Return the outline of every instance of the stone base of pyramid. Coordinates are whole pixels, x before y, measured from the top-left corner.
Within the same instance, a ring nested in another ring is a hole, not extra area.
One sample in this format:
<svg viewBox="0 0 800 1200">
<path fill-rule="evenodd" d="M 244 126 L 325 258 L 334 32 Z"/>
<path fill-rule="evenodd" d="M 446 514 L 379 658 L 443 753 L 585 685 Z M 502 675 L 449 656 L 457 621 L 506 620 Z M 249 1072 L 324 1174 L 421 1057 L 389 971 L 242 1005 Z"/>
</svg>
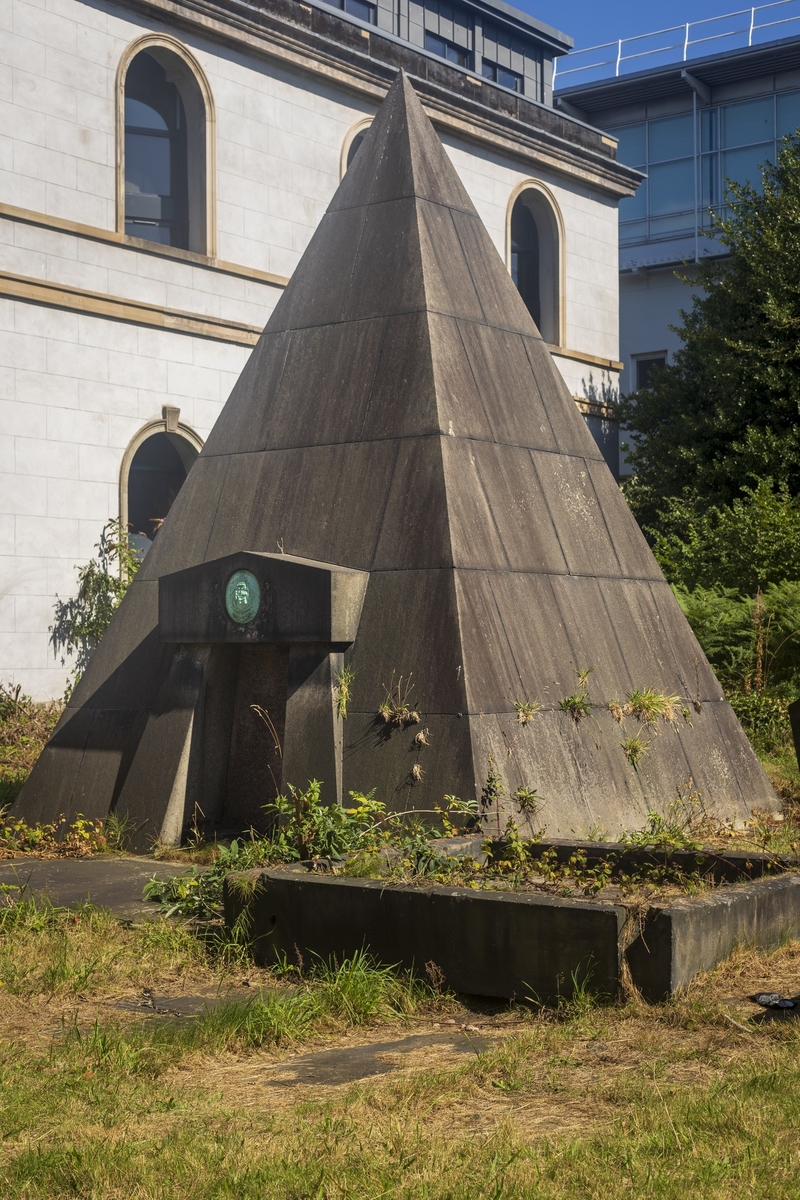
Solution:
<svg viewBox="0 0 800 1200">
<path fill-rule="evenodd" d="M 226 880 L 225 912 L 229 926 L 240 916 L 246 894 L 256 961 L 267 967 L 279 961 L 339 961 L 365 950 L 377 960 L 421 973 L 434 963 L 446 987 L 463 994 L 552 1004 L 571 997 L 574 987 L 585 986 L 600 997 L 615 998 L 631 982 L 650 1003 L 663 1000 L 688 985 L 698 973 L 712 969 L 742 943 L 768 949 L 787 936 L 800 936 L 800 875 L 793 873 L 710 889 L 701 897 L 682 897 L 636 914 L 636 935 L 630 936 L 631 913 L 624 904 L 523 893 L 488 892 L 448 886 L 405 886 L 385 881 L 324 877 L 297 866 L 291 870 L 247 871 L 249 888 L 236 887 L 236 874 Z M 747 857 L 747 872 L 775 871 L 775 860 L 756 855 Z"/>
</svg>

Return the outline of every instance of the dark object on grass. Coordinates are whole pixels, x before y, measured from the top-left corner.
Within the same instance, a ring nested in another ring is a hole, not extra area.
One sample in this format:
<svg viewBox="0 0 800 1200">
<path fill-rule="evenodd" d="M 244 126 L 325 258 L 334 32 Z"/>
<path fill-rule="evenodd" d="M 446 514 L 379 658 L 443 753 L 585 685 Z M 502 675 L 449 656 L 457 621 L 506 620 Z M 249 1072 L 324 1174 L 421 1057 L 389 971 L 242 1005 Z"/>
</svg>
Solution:
<svg viewBox="0 0 800 1200">
<path fill-rule="evenodd" d="M 753 1002 L 765 1008 L 774 1009 L 794 1009 L 797 1005 L 797 1001 L 793 999 L 784 997 L 778 993 L 759 993 L 749 997 Z"/>
</svg>

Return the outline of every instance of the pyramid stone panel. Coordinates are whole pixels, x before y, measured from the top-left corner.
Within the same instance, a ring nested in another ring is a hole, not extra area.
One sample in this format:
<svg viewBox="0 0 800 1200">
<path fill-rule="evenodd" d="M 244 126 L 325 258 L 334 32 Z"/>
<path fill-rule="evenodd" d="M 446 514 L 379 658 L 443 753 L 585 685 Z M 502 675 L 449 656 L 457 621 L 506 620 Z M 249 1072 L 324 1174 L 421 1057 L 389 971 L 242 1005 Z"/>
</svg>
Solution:
<svg viewBox="0 0 800 1200">
<path fill-rule="evenodd" d="M 532 486 L 535 479 L 530 450 L 522 447 L 498 446 L 492 443 L 471 443 L 471 455 L 480 485 L 487 498 L 493 521 L 509 570 L 563 573 L 567 571 L 566 562 L 549 509 L 540 490 Z M 455 448 L 452 455 L 454 471 L 458 469 Z M 466 528 L 463 536 L 470 536 Z"/>
<path fill-rule="evenodd" d="M 545 496 L 559 542 L 570 574 L 619 577 L 621 569 L 603 511 L 599 507 L 585 462 L 579 458 L 533 451 L 531 455 L 540 493 Z"/>
<path fill-rule="evenodd" d="M 222 494 L 205 555 L 205 561 L 225 556 L 233 543 L 272 553 L 279 551 L 322 562 L 332 562 L 367 571 L 371 567 L 378 540 L 388 487 L 397 450 L 394 442 L 369 442 L 265 452 L 241 457 L 232 478 Z M 352 518 L 352 525 L 342 519 L 342 506 L 346 503 Z"/>
<path fill-rule="evenodd" d="M 426 723 L 433 714 L 467 713 L 462 646 L 452 632 L 459 618 L 452 571 L 442 570 L 373 572 L 366 594 L 358 637 L 348 657 L 356 678 L 353 688 L 352 711 L 374 719 L 387 692 L 400 677 L 413 679 L 413 702 Z M 387 621 L 404 631 L 399 641 L 384 636 Z M 346 736 L 351 736 L 347 725 Z"/>
<path fill-rule="evenodd" d="M 360 208 L 347 211 L 326 213 L 266 325 L 268 333 L 317 326 L 342 320 L 354 265 L 359 249 L 367 209 Z"/>
<path fill-rule="evenodd" d="M 440 503 L 444 482 L 440 436 L 407 439 L 395 444 L 396 457 L 386 498 L 378 544 L 372 566 L 374 571 L 405 569 L 420 570 L 440 570 L 452 567 L 453 558 L 447 512 Z"/>
<path fill-rule="evenodd" d="M 366 209 L 358 257 L 351 268 L 349 287 L 342 315 L 343 321 L 354 321 L 420 310 L 425 307 L 418 227 L 417 202 L 413 197 Z"/>
<path fill-rule="evenodd" d="M 203 459 L 241 452 L 243 445 L 253 450 L 264 448 L 266 441 L 265 426 L 269 419 L 270 406 L 259 403 L 259 395 L 264 394 L 271 397 L 278 387 L 290 341 L 290 335 L 286 332 L 263 333 L 247 362 L 220 416 L 215 424 L 203 449 Z"/>
<path fill-rule="evenodd" d="M 211 532 L 229 475 L 232 459 L 228 456 L 207 456 L 203 453 L 193 465 L 162 528 L 137 573 L 131 591 L 145 581 L 157 581 L 160 575 L 194 565 L 204 560 Z M 104 638 L 98 653 L 103 653 Z M 153 607 L 153 614 L 156 619 L 157 607 Z M 181 527 L 178 533 L 173 533 L 177 526 Z"/>
<path fill-rule="evenodd" d="M 456 319 L 438 314 L 426 314 L 430 347 L 441 431 L 451 437 L 492 440 L 492 433 L 483 402 Z"/>
<path fill-rule="evenodd" d="M 535 336 L 541 341 L 541 336 L 533 323 L 519 292 L 507 272 L 496 272 L 497 251 L 486 229 L 477 214 L 453 211 L 452 216 L 464 259 L 479 293 L 484 320 L 490 325 Z"/>
<path fill-rule="evenodd" d="M 461 321 L 459 327 L 472 373 L 478 389 L 491 431 L 492 441 L 551 451 L 559 450 L 547 411 L 541 403 L 525 347 L 526 339 L 521 335 L 491 326 Z M 526 405 L 520 405 L 516 399 L 520 395 L 526 396 Z"/>
<path fill-rule="evenodd" d="M 263 429 L 254 449 L 277 449 L 354 442 L 361 439 L 374 379 L 385 334 L 385 321 L 380 319 L 349 323 L 344 337 L 339 326 L 324 326 L 292 332 L 284 370 L 271 395 L 271 402 L 265 410 Z M 304 394 L 315 395 L 315 410 L 297 404 L 297 397 Z"/>
<path fill-rule="evenodd" d="M 360 434 L 362 439 L 399 438 L 439 433 L 441 427 L 431 355 L 428 324 L 425 312 L 414 312 L 389 318 L 384 322 L 380 356 Z"/>
<path fill-rule="evenodd" d="M 450 210 L 439 205 L 417 200 L 419 227 L 420 249 L 424 280 L 426 309 L 466 320 L 480 321 L 484 319 L 483 309 L 458 237 Z"/>
</svg>

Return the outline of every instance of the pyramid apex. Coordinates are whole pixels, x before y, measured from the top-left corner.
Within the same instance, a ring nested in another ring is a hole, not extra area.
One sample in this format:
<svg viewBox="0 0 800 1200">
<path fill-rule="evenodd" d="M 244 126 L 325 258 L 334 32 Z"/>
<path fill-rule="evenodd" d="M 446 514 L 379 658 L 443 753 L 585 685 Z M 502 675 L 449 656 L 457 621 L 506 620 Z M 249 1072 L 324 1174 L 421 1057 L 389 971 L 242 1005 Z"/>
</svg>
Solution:
<svg viewBox="0 0 800 1200">
<path fill-rule="evenodd" d="M 388 89 L 387 94 L 328 208 L 330 212 L 390 201 L 412 196 L 475 213 L 474 208 L 406 72 L 401 69 Z"/>
</svg>

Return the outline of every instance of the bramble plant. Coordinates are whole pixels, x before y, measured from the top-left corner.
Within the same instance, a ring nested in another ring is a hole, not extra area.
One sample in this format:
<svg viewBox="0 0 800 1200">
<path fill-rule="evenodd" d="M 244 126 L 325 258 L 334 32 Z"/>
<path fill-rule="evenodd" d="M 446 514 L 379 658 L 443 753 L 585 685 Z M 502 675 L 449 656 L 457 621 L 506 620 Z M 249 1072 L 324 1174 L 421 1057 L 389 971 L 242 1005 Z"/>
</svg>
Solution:
<svg viewBox="0 0 800 1200">
<path fill-rule="evenodd" d="M 62 711 L 60 701 L 38 702 L 22 692 L 21 685 L 7 686 L 0 684 L 0 809 L 15 800 L 42 749 L 51 735 Z"/>
<path fill-rule="evenodd" d="M 543 797 L 539 795 L 537 789 L 523 786 L 519 786 L 513 793 L 513 798 L 518 804 L 520 811 L 532 816 L 539 812 L 544 801 Z"/>
</svg>

